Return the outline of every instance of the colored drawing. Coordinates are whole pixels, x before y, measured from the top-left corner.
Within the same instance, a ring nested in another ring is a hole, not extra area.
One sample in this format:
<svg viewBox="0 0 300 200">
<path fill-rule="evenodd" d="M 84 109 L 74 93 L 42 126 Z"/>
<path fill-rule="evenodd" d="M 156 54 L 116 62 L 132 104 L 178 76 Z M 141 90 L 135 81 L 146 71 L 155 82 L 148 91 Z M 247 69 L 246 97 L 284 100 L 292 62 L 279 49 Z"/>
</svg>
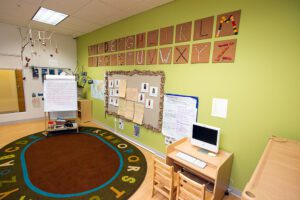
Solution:
<svg viewBox="0 0 300 200">
<path fill-rule="evenodd" d="M 147 46 L 149 47 L 153 46 L 157 46 L 158 44 L 158 38 L 159 30 L 152 30 L 154 31 L 149 31 L 147 34 Z"/>
<path fill-rule="evenodd" d="M 236 11 L 219 15 L 218 15 L 217 20 L 216 35 L 214 36 L 219 37 L 231 35 L 237 35 L 238 33 L 240 20 L 241 10 L 237 10 L 239 11 Z"/>
<path fill-rule="evenodd" d="M 176 25 L 176 36 L 175 41 L 176 43 L 190 41 L 191 39 L 191 34 L 192 22 L 188 22 L 184 23 Z"/>
<path fill-rule="evenodd" d="M 214 43 L 213 59 L 213 63 L 230 63 L 234 62 L 235 56 L 236 46 L 237 40 L 235 39 L 232 40 L 218 41 Z"/>
<path fill-rule="evenodd" d="M 183 64 L 188 63 L 189 57 L 189 47 L 191 46 L 187 45 L 182 45 L 184 46 L 176 46 L 174 52 L 174 58 L 173 63 L 176 64 Z"/>
<path fill-rule="evenodd" d="M 157 49 L 149 49 L 151 50 L 147 50 L 146 64 L 149 65 L 156 65 L 157 63 Z"/>
<path fill-rule="evenodd" d="M 201 19 L 195 21 L 194 36 L 194 38 L 192 39 L 196 40 L 207 39 L 212 37 L 213 27 L 214 17 L 212 16 L 210 17 L 209 17 Z"/>
<path fill-rule="evenodd" d="M 136 37 L 136 48 L 144 48 L 145 47 L 146 39 L 146 33 L 145 32 L 143 33 L 137 34 Z"/>
<path fill-rule="evenodd" d="M 143 49 L 142 51 L 138 51 L 134 52 L 136 53 L 135 65 L 144 65 L 145 61 L 145 52 Z"/>
<path fill-rule="evenodd" d="M 191 63 L 207 63 L 209 62 L 210 54 L 211 43 L 209 42 L 205 43 L 203 43 L 193 44 L 192 49 L 192 54 Z"/>
<path fill-rule="evenodd" d="M 169 48 L 163 48 L 159 49 L 159 64 L 171 64 L 172 54 L 172 47 L 167 47 Z"/>
</svg>

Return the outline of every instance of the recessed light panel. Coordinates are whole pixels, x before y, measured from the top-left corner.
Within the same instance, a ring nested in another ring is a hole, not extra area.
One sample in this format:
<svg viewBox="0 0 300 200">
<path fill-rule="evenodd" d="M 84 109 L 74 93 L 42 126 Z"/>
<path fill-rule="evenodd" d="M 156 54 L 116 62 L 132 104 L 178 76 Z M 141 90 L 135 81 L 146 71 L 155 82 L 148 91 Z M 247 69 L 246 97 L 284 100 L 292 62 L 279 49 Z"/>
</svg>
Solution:
<svg viewBox="0 0 300 200">
<path fill-rule="evenodd" d="M 56 25 L 65 19 L 68 15 L 62 13 L 47 9 L 47 8 L 40 7 L 40 8 L 33 18 L 32 19 L 32 20 L 48 24 L 52 25 Z"/>
</svg>

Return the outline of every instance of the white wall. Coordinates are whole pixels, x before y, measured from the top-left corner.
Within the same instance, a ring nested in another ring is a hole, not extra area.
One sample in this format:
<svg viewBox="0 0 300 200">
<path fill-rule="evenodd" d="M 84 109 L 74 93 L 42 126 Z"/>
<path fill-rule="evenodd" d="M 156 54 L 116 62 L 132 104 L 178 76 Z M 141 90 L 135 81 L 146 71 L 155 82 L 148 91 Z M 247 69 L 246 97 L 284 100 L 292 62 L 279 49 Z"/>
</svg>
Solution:
<svg viewBox="0 0 300 200">
<path fill-rule="evenodd" d="M 24 52 L 24 56 L 31 57 L 30 66 L 50 67 L 53 68 L 71 68 L 73 71 L 76 67 L 77 57 L 76 40 L 69 36 L 55 34 L 51 37 L 57 42 L 59 53 L 57 54 L 48 50 L 44 51 L 40 49 L 36 51 L 39 53 L 36 55 L 32 55 L 29 45 L 26 48 Z M 19 32 L 19 30 L 17 26 L 0 23 L 0 68 L 11 69 L 22 69 L 21 54 L 21 38 Z M 35 118 L 39 118 L 44 116 L 43 107 L 43 102 L 41 108 L 34 108 L 32 104 L 32 93 L 43 92 L 43 85 L 42 80 L 41 69 L 40 72 L 39 79 L 35 80 L 32 77 L 32 72 L 31 68 L 23 69 L 23 76 L 27 78 L 24 82 L 25 99 L 26 107 L 26 112 L 4 114 L 0 114 L 0 123 L 21 120 L 25 120 Z M 59 64 L 54 67 L 50 65 L 49 60 L 54 60 Z M 51 53 L 55 56 L 52 59 L 50 56 Z M 25 60 L 23 64 L 25 67 Z"/>
</svg>

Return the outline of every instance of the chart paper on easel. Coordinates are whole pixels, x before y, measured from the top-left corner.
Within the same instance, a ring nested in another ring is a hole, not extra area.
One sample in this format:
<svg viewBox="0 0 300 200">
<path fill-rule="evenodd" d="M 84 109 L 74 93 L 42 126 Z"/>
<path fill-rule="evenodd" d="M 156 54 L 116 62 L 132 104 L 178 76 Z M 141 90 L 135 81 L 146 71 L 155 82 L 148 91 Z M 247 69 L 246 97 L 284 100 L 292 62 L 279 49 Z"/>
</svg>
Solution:
<svg viewBox="0 0 300 200">
<path fill-rule="evenodd" d="M 46 78 L 44 85 L 44 111 L 46 112 L 63 111 L 72 111 L 77 110 L 77 87 L 76 83 L 75 78 L 74 76 L 65 76 L 47 75 Z"/>
</svg>

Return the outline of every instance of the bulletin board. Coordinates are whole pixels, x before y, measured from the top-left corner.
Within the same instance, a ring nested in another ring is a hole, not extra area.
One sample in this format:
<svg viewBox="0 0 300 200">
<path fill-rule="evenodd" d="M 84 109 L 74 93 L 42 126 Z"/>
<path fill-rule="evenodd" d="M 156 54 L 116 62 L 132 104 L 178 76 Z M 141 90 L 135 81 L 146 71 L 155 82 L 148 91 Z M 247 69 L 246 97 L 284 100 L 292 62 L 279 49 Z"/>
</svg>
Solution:
<svg viewBox="0 0 300 200">
<path fill-rule="evenodd" d="M 106 83 L 105 96 L 105 106 L 106 114 L 112 115 L 118 118 L 133 122 L 142 126 L 155 132 L 161 132 L 162 125 L 164 94 L 165 74 L 163 71 L 144 71 L 135 70 L 131 71 L 107 71 L 105 78 Z"/>
</svg>

